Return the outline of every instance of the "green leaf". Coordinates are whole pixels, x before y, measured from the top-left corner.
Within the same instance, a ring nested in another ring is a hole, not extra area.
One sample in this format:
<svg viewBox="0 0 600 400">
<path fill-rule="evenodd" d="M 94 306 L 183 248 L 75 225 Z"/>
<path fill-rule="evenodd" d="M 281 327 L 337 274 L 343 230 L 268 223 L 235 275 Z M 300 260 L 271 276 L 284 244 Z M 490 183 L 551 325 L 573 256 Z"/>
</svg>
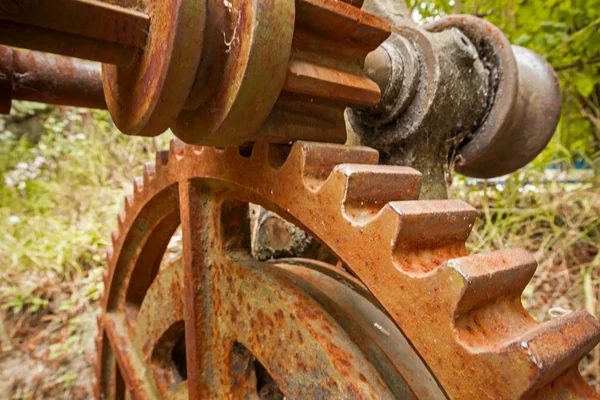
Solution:
<svg viewBox="0 0 600 400">
<path fill-rule="evenodd" d="M 523 46 L 527 45 L 531 40 L 531 36 L 529 35 L 523 35 L 518 38 L 514 42 L 516 45 Z"/>
<path fill-rule="evenodd" d="M 593 92 L 595 84 L 595 79 L 588 75 L 582 74 L 577 74 L 573 80 L 573 84 L 580 95 L 584 97 L 589 97 L 592 92 Z"/>
</svg>

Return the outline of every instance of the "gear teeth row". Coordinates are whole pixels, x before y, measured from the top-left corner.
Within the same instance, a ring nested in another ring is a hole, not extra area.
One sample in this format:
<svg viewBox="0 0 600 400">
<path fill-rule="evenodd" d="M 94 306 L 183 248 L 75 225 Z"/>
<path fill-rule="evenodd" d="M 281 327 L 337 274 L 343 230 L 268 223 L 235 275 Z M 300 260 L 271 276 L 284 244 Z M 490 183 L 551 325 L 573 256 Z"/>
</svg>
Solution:
<svg viewBox="0 0 600 400">
<path fill-rule="evenodd" d="M 104 290 L 99 299 L 102 313 L 106 312 L 108 302 L 112 276 L 112 272 L 109 268 L 113 268 L 117 261 L 118 255 L 116 252 L 120 250 L 120 242 L 127 233 L 128 223 L 128 217 L 135 214 L 136 202 L 143 202 L 148 195 L 146 192 L 151 191 L 157 182 L 157 177 L 163 175 L 169 162 L 169 151 L 159 151 L 156 154 L 154 163 L 145 163 L 143 170 L 143 176 L 134 178 L 132 194 L 125 196 L 124 203 L 124 209 L 119 213 L 117 218 L 118 228 L 111 233 L 111 240 L 112 244 L 106 252 L 106 261 L 108 268 L 103 271 L 102 277 L 103 277 Z M 94 395 L 96 399 L 100 399 L 105 395 L 102 378 L 103 346 L 108 346 L 105 342 L 103 313 L 97 317 L 98 328 L 98 332 L 94 340 L 97 361 L 94 366 L 95 377 L 94 388 Z M 176 144 L 176 148 L 181 147 Z"/>
<path fill-rule="evenodd" d="M 535 272 L 538 263 L 525 249 L 507 249 L 484 254 L 473 255 L 448 261 L 445 266 L 458 272 L 463 280 L 455 311 L 457 335 L 463 344 L 475 352 L 484 351 L 492 353 L 525 353 L 530 361 L 535 372 L 530 385 L 523 397 L 528 398 L 543 387 L 576 366 L 584 355 L 588 353 L 600 340 L 600 323 L 586 312 L 574 312 L 562 318 L 539 324 L 524 310 L 520 299 L 523 291 Z"/>
</svg>

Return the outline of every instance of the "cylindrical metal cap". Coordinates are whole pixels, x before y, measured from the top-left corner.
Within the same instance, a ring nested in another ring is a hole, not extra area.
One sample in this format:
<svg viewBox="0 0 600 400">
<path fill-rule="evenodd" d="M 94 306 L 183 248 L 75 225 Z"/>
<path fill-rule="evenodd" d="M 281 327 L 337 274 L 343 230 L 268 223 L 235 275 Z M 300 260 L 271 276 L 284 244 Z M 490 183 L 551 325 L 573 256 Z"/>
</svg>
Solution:
<svg viewBox="0 0 600 400">
<path fill-rule="evenodd" d="M 462 160 L 457 163 L 456 171 L 464 175 L 482 178 L 488 178 L 507 174 L 523 167 L 533 160 L 547 145 L 553 135 L 560 118 L 562 100 L 560 86 L 555 72 L 547 62 L 533 51 L 517 46 L 512 46 L 518 66 L 518 89 L 516 101 L 513 106 L 507 123 L 491 135 L 484 135 L 478 132 L 459 150 Z"/>
<path fill-rule="evenodd" d="M 464 175 L 480 178 L 491 178 L 512 172 L 528 164 L 545 148 L 552 136 L 559 121 L 562 101 L 560 88 L 556 74 L 550 65 L 541 57 L 532 51 L 516 46 L 511 46 L 502 32 L 496 27 L 487 21 L 469 15 L 456 15 L 443 18 L 428 25 L 427 30 L 438 31 L 454 28 L 461 30 L 477 47 L 481 58 L 485 58 L 491 71 L 493 94 L 489 101 L 488 111 L 479 127 L 459 146 L 456 171 Z"/>
</svg>

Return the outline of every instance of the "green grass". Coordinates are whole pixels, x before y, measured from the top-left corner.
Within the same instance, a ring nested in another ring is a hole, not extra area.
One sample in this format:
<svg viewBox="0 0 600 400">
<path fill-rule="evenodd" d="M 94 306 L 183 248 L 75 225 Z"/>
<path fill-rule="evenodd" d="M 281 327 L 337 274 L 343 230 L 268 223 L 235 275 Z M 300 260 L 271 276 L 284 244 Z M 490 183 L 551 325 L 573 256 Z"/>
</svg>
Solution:
<svg viewBox="0 0 600 400">
<path fill-rule="evenodd" d="M 110 232 L 115 226 L 116 216 L 122 204 L 123 193 L 129 188 L 134 175 L 141 173 L 141 167 L 146 160 L 153 160 L 156 142 L 150 139 L 132 138 L 123 135 L 114 129 L 106 113 L 73 109 L 54 110 L 30 109 L 24 112 L 34 112 L 41 121 L 44 131 L 37 143 L 32 143 L 26 132 L 12 133 L 5 130 L 0 137 L 0 171 L 4 177 L 0 184 L 0 274 L 13 274 L 33 270 L 54 274 L 61 278 L 69 278 L 88 270 L 103 266 L 104 258 L 103 254 L 110 240 Z"/>
<path fill-rule="evenodd" d="M 115 129 L 107 113 L 69 108 L 48 108 L 26 103 L 17 103 L 13 115 L 0 121 L 0 302 L 5 323 L 0 324 L 0 348 L 1 360 L 11 366 L 24 364 L 25 372 L 17 368 L 13 374 L 2 364 L 0 398 L 23 398 L 38 397 L 89 398 L 91 371 L 82 354 L 89 358 L 95 327 L 96 302 L 103 289 L 101 277 L 105 264 L 105 253 L 110 243 L 110 233 L 117 225 L 116 217 L 123 204 L 123 196 L 131 191 L 133 176 L 141 174 L 144 162 L 154 160 L 155 149 L 167 146 L 168 134 L 157 140 L 127 137 Z M 38 377 L 25 371 L 42 364 L 46 373 L 39 378 L 38 387 L 33 395 L 31 387 Z"/>
<path fill-rule="evenodd" d="M 543 169 L 548 164 L 548 160 L 540 160 L 547 154 L 542 154 L 533 166 L 510 175 L 502 185 L 486 181 L 477 186 L 468 186 L 464 177 L 455 177 L 450 196 L 465 200 L 477 208 L 479 216 L 468 242 L 469 249 L 473 252 L 483 252 L 510 247 L 521 247 L 530 251 L 539 263 L 536 273 L 524 292 L 523 303 L 530 313 L 539 321 L 548 320 L 572 311 L 584 309 L 597 318 L 600 314 L 599 302 L 600 290 L 600 178 L 598 171 L 577 183 L 564 183 L 564 180 L 581 177 L 581 172 L 570 168 L 565 169 L 561 180 L 547 176 Z M 589 382 L 600 390 L 600 350 L 597 346 L 580 365 L 580 370 Z"/>
</svg>

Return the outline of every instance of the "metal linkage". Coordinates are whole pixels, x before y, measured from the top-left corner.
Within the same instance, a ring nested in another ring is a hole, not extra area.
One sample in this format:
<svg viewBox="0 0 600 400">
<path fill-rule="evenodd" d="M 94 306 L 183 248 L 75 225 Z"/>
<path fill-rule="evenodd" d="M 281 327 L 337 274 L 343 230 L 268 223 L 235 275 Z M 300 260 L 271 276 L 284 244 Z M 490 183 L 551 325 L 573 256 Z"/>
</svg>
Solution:
<svg viewBox="0 0 600 400">
<path fill-rule="evenodd" d="M 364 58 L 389 36 L 390 28 L 388 22 L 359 10 L 362 1 L 335 2 L 327 0 L 217 1 L 202 2 L 149 0 L 138 11 L 91 0 L 69 0 L 32 2 L 20 0 L 0 7 L 0 43 L 104 62 L 103 83 L 107 106 L 117 127 L 126 134 L 154 136 L 171 127 L 177 136 L 190 143 L 224 146 L 259 140 L 284 143 L 298 139 L 345 142 L 344 108 L 351 105 L 372 106 L 379 102 L 380 94 L 377 85 L 365 77 L 363 71 Z"/>
<path fill-rule="evenodd" d="M 559 121 L 562 103 L 560 86 L 555 72 L 545 60 L 530 50 L 517 46 L 512 46 L 500 30 L 488 22 L 472 16 L 448 16 L 425 27 L 432 32 L 442 32 L 448 29 L 460 29 L 476 47 L 480 57 L 490 71 L 490 97 L 482 121 L 474 131 L 468 133 L 458 148 L 457 171 L 465 175 L 486 178 L 507 174 L 524 166 L 534 159 L 546 146 L 551 138 Z"/>
<path fill-rule="evenodd" d="M 382 90 L 382 100 L 377 106 L 348 113 L 351 124 L 363 143 L 381 151 L 384 164 L 411 165 L 425 173 L 422 196 L 428 198 L 446 198 L 445 170 L 449 164 L 462 174 L 487 178 L 506 174 L 524 166 L 543 150 L 552 136 L 560 117 L 561 95 L 557 77 L 546 61 L 532 52 L 510 44 L 502 32 L 490 23 L 472 16 L 449 16 L 420 29 L 409 22 L 398 21 L 391 38 L 367 59 L 366 68 L 370 77 L 378 82 Z"/>
<path fill-rule="evenodd" d="M 382 162 L 413 166 L 425 172 L 423 195 L 429 198 L 445 197 L 445 170 L 449 164 L 465 175 L 489 177 L 508 173 L 528 163 L 547 145 L 560 116 L 560 93 L 556 77 L 547 63 L 527 50 L 511 46 L 500 30 L 488 23 L 472 16 L 451 16 L 420 29 L 409 19 L 406 8 L 383 1 L 367 1 L 364 8 L 394 21 L 393 30 L 387 21 L 359 9 L 363 2 L 337 2 L 328 0 L 216 1 L 203 2 L 150 0 L 134 9 L 89 0 L 31 1 L 20 0 L 1 5 L 0 42 L 104 61 L 103 82 L 106 103 L 117 126 L 127 134 L 154 136 L 169 128 L 186 143 L 221 146 L 260 141 L 287 143 L 298 139 L 345 143 L 344 108 L 353 107 L 348 119 L 363 143 L 382 151 Z M 98 106 L 97 97 L 86 102 Z M 52 102 L 60 103 L 60 92 Z M 68 95 L 62 103 L 71 104 Z"/>
<path fill-rule="evenodd" d="M 134 10 L 116 6 L 98 1 L 82 0 L 12 0 L 0 2 L 0 43 L 12 46 L 59 54 L 111 64 L 130 65 L 136 56 L 137 49 L 145 47 L 149 23 L 149 15 Z"/>
</svg>

